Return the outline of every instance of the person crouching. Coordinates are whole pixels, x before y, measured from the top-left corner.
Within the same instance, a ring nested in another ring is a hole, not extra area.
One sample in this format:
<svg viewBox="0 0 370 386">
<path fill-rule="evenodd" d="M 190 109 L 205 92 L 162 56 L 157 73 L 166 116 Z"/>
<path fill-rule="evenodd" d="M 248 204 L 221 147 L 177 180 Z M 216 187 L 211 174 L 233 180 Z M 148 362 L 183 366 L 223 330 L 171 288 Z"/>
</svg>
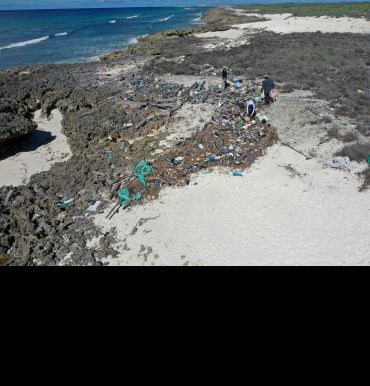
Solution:
<svg viewBox="0 0 370 386">
<path fill-rule="evenodd" d="M 246 111 L 247 115 L 252 118 L 255 117 L 256 113 L 256 109 L 255 102 L 254 100 L 249 100 L 247 104 Z"/>
</svg>

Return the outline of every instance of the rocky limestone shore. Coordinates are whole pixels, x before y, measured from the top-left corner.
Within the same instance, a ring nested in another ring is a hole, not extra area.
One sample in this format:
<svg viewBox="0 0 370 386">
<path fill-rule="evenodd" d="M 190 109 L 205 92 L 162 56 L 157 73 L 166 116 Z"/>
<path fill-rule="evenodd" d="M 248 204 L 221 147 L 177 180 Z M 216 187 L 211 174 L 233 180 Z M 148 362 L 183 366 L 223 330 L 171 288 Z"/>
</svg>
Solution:
<svg viewBox="0 0 370 386">
<path fill-rule="evenodd" d="M 74 155 L 66 161 L 56 164 L 48 171 L 32 176 L 27 186 L 0 186 L 0 260 L 10 265 L 102 265 L 106 256 L 116 257 L 117 251 L 112 247 L 115 236 L 114 232 L 102 234 L 93 222 L 88 208 L 98 204 L 99 211 L 107 208 L 117 196 L 117 190 L 128 181 L 135 165 L 142 160 L 150 161 L 155 169 L 143 201 L 157 197 L 162 186 L 187 186 L 192 172 L 206 172 L 215 164 L 236 169 L 249 166 L 277 139 L 275 129 L 267 124 L 242 122 L 238 101 L 259 95 L 260 80 L 256 72 L 279 71 L 276 65 L 271 71 L 271 61 L 264 61 L 268 52 L 262 48 L 259 58 L 251 35 L 254 61 L 261 60 L 252 70 L 245 63 L 245 73 L 239 72 L 243 77 L 247 90 L 246 94 L 221 89 L 220 66 L 211 63 L 231 62 L 230 50 L 222 46 L 210 52 L 208 38 L 196 37 L 194 33 L 228 29 L 230 24 L 249 21 L 227 8 L 206 16 L 207 24 L 197 29 L 169 31 L 141 39 L 138 45 L 105 56 L 99 63 L 30 66 L 0 72 L 0 159 L 21 151 L 20 140 L 36 130 L 32 114 L 41 108 L 45 117 L 57 108 L 63 115 L 62 127 Z M 93 248 L 89 241 L 99 235 L 100 249 Z M 290 85 L 293 89 L 300 88 L 302 76 L 298 73 L 297 80 Z M 274 79 L 289 90 L 289 79 Z M 240 51 L 250 43 L 243 40 L 236 49 Z M 194 122 L 203 129 L 198 132 L 190 130 Z M 258 48 L 263 47 L 263 37 L 260 33 Z M 295 63 L 286 62 L 285 66 L 303 67 Z M 173 76 L 172 68 L 177 70 L 178 76 Z M 298 35 L 293 44 L 300 43 Z M 295 72 L 285 71 L 288 75 Z"/>
</svg>

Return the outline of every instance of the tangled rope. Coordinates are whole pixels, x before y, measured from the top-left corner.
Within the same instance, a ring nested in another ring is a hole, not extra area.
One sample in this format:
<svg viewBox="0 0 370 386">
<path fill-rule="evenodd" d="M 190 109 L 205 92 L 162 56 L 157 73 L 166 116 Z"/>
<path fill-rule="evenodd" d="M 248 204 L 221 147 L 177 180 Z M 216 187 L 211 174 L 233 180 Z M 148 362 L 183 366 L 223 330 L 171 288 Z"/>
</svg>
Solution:
<svg viewBox="0 0 370 386">
<path fill-rule="evenodd" d="M 139 181 L 143 184 L 144 188 L 142 192 L 136 193 L 135 197 L 135 201 L 139 201 L 142 199 L 143 195 L 146 191 L 147 186 L 147 182 L 146 177 L 150 175 L 153 171 L 152 167 L 149 163 L 145 161 L 141 161 L 135 166 L 134 171 Z M 126 188 L 119 192 L 118 196 L 120 199 L 120 206 L 126 206 L 132 201 L 130 191 L 128 188 Z M 135 192 L 132 193 L 135 194 Z"/>
</svg>

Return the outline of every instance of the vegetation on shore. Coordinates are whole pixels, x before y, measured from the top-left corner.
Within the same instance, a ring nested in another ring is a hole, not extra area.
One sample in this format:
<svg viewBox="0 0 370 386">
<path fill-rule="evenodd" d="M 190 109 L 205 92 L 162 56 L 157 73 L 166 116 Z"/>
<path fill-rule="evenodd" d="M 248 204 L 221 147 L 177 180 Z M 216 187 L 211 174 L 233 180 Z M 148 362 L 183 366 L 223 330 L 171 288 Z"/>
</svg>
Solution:
<svg viewBox="0 0 370 386">
<path fill-rule="evenodd" d="M 257 13 L 291 13 L 297 16 L 321 16 L 325 15 L 332 16 L 341 15 L 345 16 L 358 17 L 364 16 L 368 19 L 370 19 L 370 2 L 343 2 L 341 3 L 308 3 L 296 4 L 292 3 L 278 4 L 251 4 L 239 6 L 237 7 L 241 9 L 252 10 Z"/>
</svg>

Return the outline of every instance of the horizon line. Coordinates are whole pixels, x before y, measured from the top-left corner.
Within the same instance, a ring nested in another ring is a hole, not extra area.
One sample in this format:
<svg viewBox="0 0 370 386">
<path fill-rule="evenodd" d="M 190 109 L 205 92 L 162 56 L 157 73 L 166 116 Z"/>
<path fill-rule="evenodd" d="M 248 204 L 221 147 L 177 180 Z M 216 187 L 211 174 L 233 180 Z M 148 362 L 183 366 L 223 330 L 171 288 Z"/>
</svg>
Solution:
<svg viewBox="0 0 370 386">
<path fill-rule="evenodd" d="M 61 8 L 57 7 L 47 8 L 8 8 L 6 9 L 0 8 L 0 11 L 37 11 L 60 10 L 72 10 L 95 9 L 113 9 L 136 8 L 185 8 L 189 7 L 196 8 L 210 8 L 226 6 L 235 6 L 246 5 L 250 6 L 259 5 L 273 5 L 296 4 L 312 4 L 345 3 L 351 4 L 358 3 L 366 3 L 370 2 L 370 0 L 359 0 L 353 1 L 349 0 L 345 1 L 329 0 L 314 0 L 310 1 L 292 0 L 288 0 L 285 2 L 274 2 L 274 0 L 269 0 L 257 2 L 250 3 L 246 0 L 246 3 L 242 4 L 212 4 L 208 5 L 204 4 L 200 5 L 188 5 L 178 6 L 174 5 L 172 6 L 168 5 L 164 6 L 159 5 L 157 6 L 136 6 L 138 7 L 121 5 L 122 6 L 116 6 L 76 7 Z"/>
<path fill-rule="evenodd" d="M 61 8 L 57 7 L 51 8 L 22 8 L 4 9 L 0 8 L 0 11 L 35 11 L 58 10 L 71 10 L 94 9 L 117 9 L 132 8 L 136 9 L 141 8 L 187 8 L 191 6 L 162 6 L 158 5 L 160 6 L 140 6 L 136 7 L 128 6 L 122 6 L 116 7 L 118 6 L 106 7 L 75 7 Z M 213 7 L 222 6 L 223 5 L 193 5 L 192 8 L 209 8 Z"/>
</svg>

